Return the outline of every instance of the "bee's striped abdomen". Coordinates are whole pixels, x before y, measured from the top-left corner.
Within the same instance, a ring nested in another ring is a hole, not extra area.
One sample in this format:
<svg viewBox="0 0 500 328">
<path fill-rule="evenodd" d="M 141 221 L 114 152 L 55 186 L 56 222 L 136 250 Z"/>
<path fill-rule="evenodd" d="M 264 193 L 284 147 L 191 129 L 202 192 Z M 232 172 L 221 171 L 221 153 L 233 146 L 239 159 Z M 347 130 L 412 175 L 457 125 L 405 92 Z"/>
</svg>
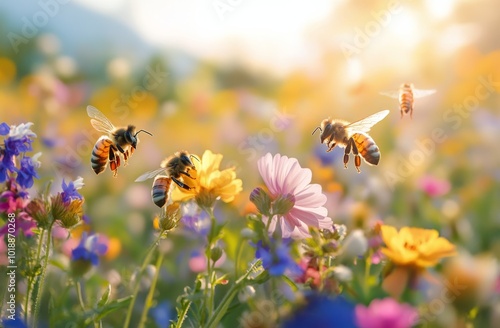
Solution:
<svg viewBox="0 0 500 328">
<path fill-rule="evenodd" d="M 163 207 L 166 203 L 168 198 L 168 195 L 172 181 L 169 177 L 160 175 L 156 177 L 153 183 L 152 190 L 152 199 L 155 204 L 159 207 Z"/>
<path fill-rule="evenodd" d="M 359 153 L 367 163 L 374 165 L 378 164 L 381 156 L 380 151 L 378 147 L 372 138 L 368 135 L 364 133 L 358 133 L 354 133 L 352 137 L 359 152 Z"/>
<path fill-rule="evenodd" d="M 413 106 L 414 100 L 412 88 L 409 86 L 405 86 L 401 88 L 399 98 L 401 115 L 410 113 L 413 111 Z"/>
<path fill-rule="evenodd" d="M 106 136 L 101 136 L 97 141 L 92 151 L 91 164 L 92 168 L 97 175 L 102 172 L 106 169 L 109 156 L 110 147 L 114 143 L 111 139 Z"/>
</svg>

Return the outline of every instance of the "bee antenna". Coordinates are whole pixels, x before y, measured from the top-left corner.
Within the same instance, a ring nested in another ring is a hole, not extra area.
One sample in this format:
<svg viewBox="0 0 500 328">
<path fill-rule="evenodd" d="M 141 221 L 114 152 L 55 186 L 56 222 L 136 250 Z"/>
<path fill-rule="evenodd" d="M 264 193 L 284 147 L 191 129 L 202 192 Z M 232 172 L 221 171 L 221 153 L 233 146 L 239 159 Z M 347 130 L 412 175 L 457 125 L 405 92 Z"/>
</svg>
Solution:
<svg viewBox="0 0 500 328">
<path fill-rule="evenodd" d="M 140 132 L 144 132 L 151 136 L 154 136 L 152 134 L 145 130 L 144 130 L 140 129 L 142 130 L 137 131 L 134 136 L 134 137 L 138 135 Z"/>
<path fill-rule="evenodd" d="M 191 158 L 195 158 L 199 163 L 200 161 L 197 156 L 191 154 L 190 156 L 190 160 Z"/>
<path fill-rule="evenodd" d="M 322 132 L 322 130 L 320 126 L 318 126 L 312 133 L 313 136 L 317 130 L 321 130 L 319 131 Z"/>
</svg>

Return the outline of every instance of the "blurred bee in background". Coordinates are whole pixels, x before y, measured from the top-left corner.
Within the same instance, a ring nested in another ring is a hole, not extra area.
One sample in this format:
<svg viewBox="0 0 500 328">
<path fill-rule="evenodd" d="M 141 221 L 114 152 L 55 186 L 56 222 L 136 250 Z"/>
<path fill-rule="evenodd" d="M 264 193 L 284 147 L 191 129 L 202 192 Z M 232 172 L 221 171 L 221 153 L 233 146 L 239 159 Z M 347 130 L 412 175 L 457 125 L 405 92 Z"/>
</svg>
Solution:
<svg viewBox="0 0 500 328">
<path fill-rule="evenodd" d="M 117 170 L 120 165 L 120 154 L 123 155 L 125 164 L 127 165 L 128 158 L 132 155 L 137 146 L 139 140 L 137 137 L 138 133 L 144 132 L 152 136 L 152 134 L 144 130 L 135 131 L 135 126 L 131 125 L 121 128 L 116 128 L 102 112 L 92 106 L 87 106 L 87 114 L 91 119 L 91 123 L 94 128 L 99 131 L 107 134 L 100 137 L 94 145 L 91 158 L 91 162 L 92 168 L 97 175 L 105 170 L 109 160 L 110 168 L 115 178 L 117 175 Z"/>
<path fill-rule="evenodd" d="M 349 160 L 349 155 L 351 152 L 354 154 L 355 166 L 358 172 L 361 172 L 359 168 L 361 164 L 360 154 L 369 165 L 378 165 L 381 156 L 379 148 L 371 137 L 367 133 L 371 127 L 380 121 L 388 115 L 389 110 L 383 110 L 356 122 L 352 123 L 342 120 L 328 118 L 322 121 L 320 126 L 315 129 L 312 134 L 319 130 L 321 131 L 320 141 L 328 146 L 327 152 L 331 152 L 336 145 L 345 148 L 344 157 L 344 167 L 347 168 L 347 164 Z"/>
<path fill-rule="evenodd" d="M 409 112 L 411 119 L 413 114 L 414 106 L 414 98 L 421 98 L 435 93 L 437 91 L 434 89 L 424 90 L 416 89 L 412 83 L 403 83 L 397 91 L 380 92 L 380 94 L 393 98 L 398 99 L 402 118 L 404 114 L 408 114 Z"/>
<path fill-rule="evenodd" d="M 142 175 L 134 181 L 139 182 L 144 181 L 151 178 L 155 178 L 152 187 L 152 200 L 157 206 L 161 208 L 166 204 L 168 200 L 172 182 L 173 182 L 178 186 L 186 190 L 194 189 L 181 181 L 183 175 L 193 179 L 197 179 L 189 173 L 193 170 L 196 174 L 196 168 L 190 158 L 198 159 L 194 155 L 190 155 L 187 151 L 182 151 L 177 153 L 161 162 L 161 168 L 148 172 Z M 159 175 L 165 171 L 166 175 Z"/>
</svg>

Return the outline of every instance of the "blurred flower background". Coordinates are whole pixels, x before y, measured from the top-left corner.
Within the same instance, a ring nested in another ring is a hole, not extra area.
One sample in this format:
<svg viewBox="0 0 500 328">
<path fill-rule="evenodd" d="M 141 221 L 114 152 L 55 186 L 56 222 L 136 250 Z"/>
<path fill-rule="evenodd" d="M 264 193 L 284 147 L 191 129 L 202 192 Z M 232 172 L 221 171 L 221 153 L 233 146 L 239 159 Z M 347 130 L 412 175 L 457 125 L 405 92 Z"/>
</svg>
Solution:
<svg viewBox="0 0 500 328">
<path fill-rule="evenodd" d="M 141 264 L 146 246 L 153 241 L 153 220 L 158 211 L 151 199 L 151 181 L 137 183 L 133 181 L 143 173 L 159 168 L 162 160 L 183 149 L 201 158 L 206 148 L 224 156 L 219 170 L 233 168 L 244 188 L 229 205 L 219 201 L 214 210 L 216 218 L 228 218 L 223 267 L 234 260 L 242 229 L 247 225 L 243 215 L 257 212 L 249 197 L 254 187 L 265 187 L 257 167 L 257 160 L 269 152 L 299 159 L 300 166 L 312 169 L 312 183 L 322 185 L 329 219 L 350 229 L 367 229 L 379 221 L 396 227 L 411 226 L 436 230 L 457 246 L 457 253 L 472 263 L 488 257 L 496 265 L 484 265 L 472 280 L 491 275 L 495 288 L 469 291 L 490 307 L 478 316 L 500 322 L 499 278 L 496 263 L 500 255 L 500 155 L 498 151 L 500 134 L 500 22 L 497 14 L 500 4 L 494 0 L 384 1 L 236 1 L 42 0 L 0 2 L 0 121 L 12 126 L 33 121 L 32 131 L 39 137 L 31 144 L 35 152 L 42 151 L 35 188 L 41 191 L 51 179 L 54 193 L 62 182 L 84 177 L 85 187 L 78 192 L 84 197 L 85 231 L 95 231 L 106 239 L 107 252 L 99 260 L 100 275 L 118 286 L 135 275 L 130 262 Z M 361 165 L 361 173 L 343 167 L 343 150 L 336 148 L 329 154 L 312 131 L 327 117 L 356 121 L 383 109 L 391 109 L 389 116 L 373 127 L 370 133 L 382 152 L 379 166 Z M 140 141 L 127 166 L 119 168 L 116 179 L 108 169 L 97 177 L 89 166 L 93 145 L 102 134 L 93 128 L 85 109 L 88 104 L 97 107 L 117 126 L 132 124 L 154 135 L 139 134 Z M 157 283 L 158 307 L 168 308 L 196 277 L 192 257 L 204 245 L 178 230 L 162 246 L 164 265 Z M 413 83 L 417 89 L 437 89 L 436 94 L 416 100 L 414 116 L 400 118 L 398 100 L 384 97 L 379 92 L 395 90 L 404 82 Z M 447 307 L 443 312 L 443 326 L 455 322 Z M 121 323 L 122 315 L 110 318 L 110 325 Z M 456 261 L 465 276 L 471 274 L 463 263 Z M 172 313 L 158 313 L 164 322 Z M 255 252 L 249 248 L 247 259 L 251 259 Z M 183 213 L 193 218 L 202 214 Z"/>
</svg>

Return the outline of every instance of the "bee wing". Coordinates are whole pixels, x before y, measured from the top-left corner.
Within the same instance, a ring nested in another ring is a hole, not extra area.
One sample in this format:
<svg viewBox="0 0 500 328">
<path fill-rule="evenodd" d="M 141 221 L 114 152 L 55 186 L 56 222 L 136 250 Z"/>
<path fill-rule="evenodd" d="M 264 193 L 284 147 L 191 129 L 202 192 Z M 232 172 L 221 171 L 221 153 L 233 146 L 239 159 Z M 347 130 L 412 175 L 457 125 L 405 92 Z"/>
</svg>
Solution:
<svg viewBox="0 0 500 328">
<path fill-rule="evenodd" d="M 390 98 L 394 98 L 398 99 L 399 97 L 399 90 L 395 90 L 391 91 L 387 91 L 379 92 L 379 94 L 390 97 Z"/>
<path fill-rule="evenodd" d="M 436 91 L 436 89 L 430 89 L 426 90 L 420 89 L 413 89 L 413 97 L 415 98 L 419 98 L 423 97 L 428 96 L 435 93 Z"/>
<path fill-rule="evenodd" d="M 88 107 L 87 105 L 87 112 L 88 116 L 93 119 L 91 119 L 91 123 L 95 129 L 101 132 L 107 133 L 111 134 L 115 129 L 115 127 L 103 113 L 93 106 L 89 105 Z"/>
<path fill-rule="evenodd" d="M 370 131 L 371 127 L 380 121 L 384 118 L 389 114 L 389 110 L 383 110 L 367 117 L 363 119 L 349 124 L 346 128 L 351 131 L 362 132 L 366 133 L 366 132 Z"/>
<path fill-rule="evenodd" d="M 161 168 L 145 173 L 136 179 L 135 182 L 139 182 L 147 180 L 155 177 L 159 174 L 165 171 L 165 168 Z"/>
</svg>

